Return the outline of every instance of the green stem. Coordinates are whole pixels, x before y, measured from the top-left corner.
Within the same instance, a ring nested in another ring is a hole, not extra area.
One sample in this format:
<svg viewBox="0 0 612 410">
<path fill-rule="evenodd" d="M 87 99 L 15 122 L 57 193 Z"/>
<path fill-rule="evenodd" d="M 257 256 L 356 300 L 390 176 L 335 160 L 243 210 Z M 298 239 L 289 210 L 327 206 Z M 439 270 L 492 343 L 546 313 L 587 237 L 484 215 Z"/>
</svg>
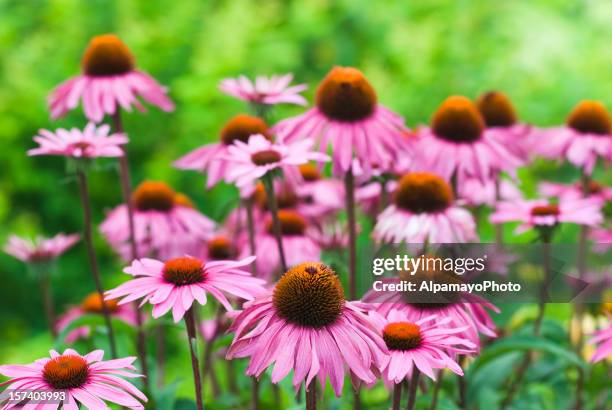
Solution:
<svg viewBox="0 0 612 410">
<path fill-rule="evenodd" d="M 199 362 L 197 354 L 197 338 L 196 325 L 193 305 L 185 314 L 184 318 L 186 325 L 187 332 L 192 365 L 192 369 L 194 378 L 195 394 L 197 409 L 199 410 L 203 410 L 204 408 L 202 393 L 202 387 Z"/>
</svg>

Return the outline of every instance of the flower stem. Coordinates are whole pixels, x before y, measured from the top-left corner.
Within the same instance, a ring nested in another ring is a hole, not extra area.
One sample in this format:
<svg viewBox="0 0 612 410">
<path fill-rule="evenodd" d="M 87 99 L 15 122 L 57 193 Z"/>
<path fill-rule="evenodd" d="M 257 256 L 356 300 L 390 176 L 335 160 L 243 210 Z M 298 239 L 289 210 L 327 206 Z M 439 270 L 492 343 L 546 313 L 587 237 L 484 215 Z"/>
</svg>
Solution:
<svg viewBox="0 0 612 410">
<path fill-rule="evenodd" d="M 544 279 L 540 289 L 540 294 L 538 306 L 538 314 L 534 322 L 534 335 L 539 337 L 541 330 L 541 325 L 545 313 L 546 299 L 546 286 L 550 280 L 552 274 L 551 269 L 552 256 L 551 247 L 552 232 L 541 235 L 544 243 L 543 250 L 543 261 Z M 500 410 L 505 410 L 512 402 L 516 394 L 524 376 L 531 363 L 532 359 L 531 352 L 527 352 L 524 356 L 516 372 L 516 376 L 510 385 L 507 393 L 500 406 Z"/>
<path fill-rule="evenodd" d="M 97 291 L 101 300 L 104 301 L 104 292 L 99 272 L 95 250 L 93 243 L 91 207 L 87 178 L 84 170 L 80 169 L 77 172 L 79 188 L 83 210 L 84 222 L 84 241 L 86 245 L 88 258 L 92 274 Z M 107 330 L 110 345 L 111 355 L 114 359 L 117 358 L 117 353 L 115 339 L 109 312 L 105 303 L 101 303 L 103 316 Z"/>
<path fill-rule="evenodd" d="M 249 198 L 244 201 L 247 215 L 247 223 L 248 237 L 251 255 L 256 255 L 255 225 L 254 223 L 253 208 L 253 198 Z M 257 276 L 257 271 L 256 262 L 254 261 L 251 265 L 251 269 L 253 276 Z"/>
<path fill-rule="evenodd" d="M 400 410 L 401 402 L 401 397 L 403 388 L 402 383 L 396 383 L 395 385 L 394 383 L 393 395 L 393 399 L 392 410 Z"/>
<path fill-rule="evenodd" d="M 283 246 L 281 226 L 278 216 L 278 206 L 274 188 L 273 179 L 271 175 L 267 174 L 262 178 L 268 200 L 268 204 L 273 220 L 273 228 L 279 252 L 281 265 L 281 269 L 283 273 L 287 271 L 287 265 Z"/>
<path fill-rule="evenodd" d="M 432 395 L 432 401 L 429 410 L 434 410 L 437 408 L 437 404 L 440 390 L 441 390 L 442 383 L 444 374 L 444 370 L 439 370 L 438 373 L 437 381 L 435 382 L 434 389 Z"/>
<path fill-rule="evenodd" d="M 252 377 L 251 392 L 251 403 L 250 409 L 253 410 L 259 410 L 259 382 L 257 378 L 256 377 Z"/>
<path fill-rule="evenodd" d="M 349 295 L 351 300 L 356 300 L 356 226 L 355 207 L 354 184 L 354 176 L 351 168 L 345 176 L 345 184 L 346 206 L 349 234 Z"/>
<path fill-rule="evenodd" d="M 43 305 L 49 328 L 51 334 L 54 339 L 58 336 L 56 325 L 56 317 L 54 303 L 53 298 L 53 294 L 50 279 L 50 274 L 47 272 L 41 272 L 40 277 L 40 283 L 41 291 L 42 295 Z"/>
<path fill-rule="evenodd" d="M 494 224 L 495 234 L 495 243 L 498 247 L 503 244 L 504 240 L 503 233 L 503 224 L 499 223 L 500 224 Z M 501 181 L 500 180 L 500 175 L 498 174 L 495 179 L 495 183 L 494 187 L 495 193 L 494 192 L 496 202 L 501 199 L 500 186 Z"/>
<path fill-rule="evenodd" d="M 213 350 L 215 342 L 218 337 L 223 314 L 222 308 L 218 306 L 215 318 L 216 324 L 216 329 L 210 340 L 206 341 L 202 358 L 202 369 L 201 367 L 203 390 L 205 387 L 207 378 L 210 377 L 211 388 L 215 399 L 221 395 L 221 389 L 214 368 L 214 361 Z"/>
<path fill-rule="evenodd" d="M 317 406 L 317 395 L 316 378 L 313 378 L 313 379 L 309 385 L 306 390 L 306 410 L 316 410 Z"/>
<path fill-rule="evenodd" d="M 203 410 L 204 408 L 202 394 L 202 388 L 199 362 L 197 352 L 197 340 L 196 325 L 194 313 L 194 307 L 192 306 L 185 314 L 184 320 L 185 320 L 187 332 L 193 372 L 195 389 L 196 402 L 198 410 Z"/>
<path fill-rule="evenodd" d="M 415 367 L 414 367 L 409 389 L 408 397 L 408 401 L 406 409 L 409 410 L 413 410 L 416 402 L 416 395 L 420 373 L 420 371 Z"/>
<path fill-rule="evenodd" d="M 132 260 L 138 259 L 139 257 L 135 231 L 134 215 L 133 204 L 131 200 L 131 188 L 129 162 L 127 152 L 125 146 L 122 146 L 123 154 L 119 159 L 119 174 L 123 200 L 126 205 L 128 218 L 129 241 Z M 143 325 L 144 320 L 142 312 L 135 301 L 134 306 L 136 314 L 137 332 L 137 349 L 141 364 L 144 377 L 143 382 L 145 389 L 149 389 L 149 376 L 146 351 L 146 336 Z M 124 133 L 120 108 L 112 115 L 113 127 L 116 133 Z"/>
</svg>

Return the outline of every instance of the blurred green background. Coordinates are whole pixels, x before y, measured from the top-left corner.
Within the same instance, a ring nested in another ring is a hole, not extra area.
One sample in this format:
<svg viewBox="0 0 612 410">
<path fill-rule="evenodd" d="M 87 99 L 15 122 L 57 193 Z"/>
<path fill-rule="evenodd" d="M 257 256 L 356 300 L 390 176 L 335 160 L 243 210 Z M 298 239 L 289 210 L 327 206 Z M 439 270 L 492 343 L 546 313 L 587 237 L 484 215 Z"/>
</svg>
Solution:
<svg viewBox="0 0 612 410">
<path fill-rule="evenodd" d="M 376 87 L 381 102 L 405 116 L 410 127 L 428 120 L 431 113 L 448 94 L 476 95 L 491 88 L 508 92 L 524 121 L 544 126 L 560 123 L 578 99 L 600 99 L 612 108 L 612 1 L 466 1 L 438 0 L 425 2 L 352 0 L 268 1 L 223 0 L 213 1 L 184 0 L 173 2 L 158 0 L 127 1 L 29 0 L 0 0 L 0 242 L 12 232 L 28 236 L 80 231 L 81 217 L 76 184 L 66 176 L 62 158 L 28 158 L 24 152 L 33 146 L 32 137 L 39 128 L 82 127 L 86 124 L 79 109 L 60 121 L 50 122 L 45 102 L 50 89 L 78 72 L 82 52 L 93 35 L 110 32 L 118 34 L 134 52 L 138 66 L 169 87 L 178 110 L 168 114 L 151 108 L 145 116 L 138 113 L 125 116 L 134 183 L 149 178 L 165 180 L 194 198 L 201 210 L 219 220 L 234 198 L 224 186 L 205 193 L 202 176 L 173 169 L 170 162 L 194 147 L 214 140 L 223 123 L 232 115 L 245 109 L 242 103 L 219 93 L 217 86 L 221 77 L 294 72 L 297 81 L 308 83 L 307 98 L 311 98 L 317 82 L 334 64 L 360 67 Z M 43 354 L 49 347 L 36 283 L 26 275 L 24 264 L 0 253 L 0 363 L 31 359 L 34 352 Z M 54 283 L 57 306 L 78 302 L 93 287 L 87 271 L 82 243 L 60 260 Z M 103 163 L 100 172 L 93 173 L 91 185 L 96 221 L 101 221 L 105 210 L 121 202 L 116 173 L 112 163 Z M 107 287 L 121 281 L 120 268 L 107 246 L 97 237 Z M 568 169 L 561 174 L 554 166 L 541 165 L 541 174 L 569 179 L 576 176 Z M 297 107 L 282 107 L 272 115 L 277 119 L 301 112 Z"/>
</svg>

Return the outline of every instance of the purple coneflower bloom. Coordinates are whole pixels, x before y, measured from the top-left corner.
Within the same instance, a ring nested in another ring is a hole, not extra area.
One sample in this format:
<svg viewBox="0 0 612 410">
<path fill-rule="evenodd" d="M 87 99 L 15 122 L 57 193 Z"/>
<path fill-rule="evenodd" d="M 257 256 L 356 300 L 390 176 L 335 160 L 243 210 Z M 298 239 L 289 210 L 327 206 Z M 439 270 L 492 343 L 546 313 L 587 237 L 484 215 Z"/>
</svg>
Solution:
<svg viewBox="0 0 612 410">
<path fill-rule="evenodd" d="M 99 127 L 92 123 L 88 123 L 84 130 L 73 128 L 69 130 L 60 128 L 53 132 L 43 129 L 39 130 L 39 135 L 34 137 L 34 141 L 38 143 L 39 147 L 29 150 L 27 154 L 32 156 L 41 155 L 54 155 L 67 157 L 88 159 L 102 157 L 121 157 L 123 154 L 122 145 L 127 144 L 128 140 L 127 135 L 114 133 L 109 135 L 110 128 L 107 124 Z"/>
<path fill-rule="evenodd" d="M 395 191 L 393 201 L 378 217 L 373 234 L 375 239 L 389 243 L 457 243 L 468 242 L 477 238 L 474 218 L 468 211 L 455 205 L 452 191 L 448 183 L 434 174 L 423 172 L 405 174 L 401 179 Z"/>
<path fill-rule="evenodd" d="M 33 240 L 21 238 L 15 235 L 10 236 L 4 248 L 5 252 L 24 262 L 45 262 L 55 259 L 69 249 L 79 240 L 80 236 L 77 234 L 66 235 L 61 233 L 51 238 L 38 237 Z"/>
<path fill-rule="evenodd" d="M 284 103 L 300 105 L 306 105 L 307 101 L 299 94 L 308 87 L 304 84 L 289 86 L 293 78 L 292 73 L 280 76 L 274 75 L 270 77 L 260 76 L 256 77 L 254 82 L 242 75 L 235 79 L 231 78 L 222 80 L 219 86 L 220 90 L 226 94 L 234 97 L 254 104 L 273 105 Z"/>
<path fill-rule="evenodd" d="M 285 378 L 293 370 L 293 384 L 296 392 L 303 382 L 307 387 L 316 376 L 324 388 L 328 376 L 335 395 L 341 396 L 346 372 L 350 373 L 355 384 L 375 382 L 376 377 L 372 369 L 384 363 L 386 348 L 382 339 L 357 303 L 345 301 L 343 289 L 335 272 L 320 262 L 308 262 L 293 267 L 284 274 L 274 288 L 273 294 L 245 304 L 244 309 L 236 318 L 230 329 L 236 334 L 227 355 L 228 359 L 250 357 L 250 362 L 247 371 L 248 375 L 258 377 L 274 363 L 271 377 L 274 384 Z"/>
<path fill-rule="evenodd" d="M 216 299 L 229 311 L 234 310 L 224 293 L 229 294 L 247 300 L 252 300 L 255 296 L 264 292 L 263 280 L 252 277 L 241 268 L 248 265 L 256 258 L 250 257 L 238 261 L 224 260 L 205 262 L 196 258 L 186 256 L 168 260 L 164 263 L 160 261 L 146 258 L 134 261 L 123 271 L 135 277 L 135 278 L 106 293 L 106 299 L 114 299 L 123 298 L 117 303 L 120 305 L 143 298 L 142 304 L 149 303 L 153 305 L 153 317 L 157 319 L 171 310 L 175 322 L 179 322 L 195 301 L 205 306 L 208 292 Z"/>
<path fill-rule="evenodd" d="M 594 336 L 589 343 L 598 345 L 594 354 L 591 359 L 591 362 L 597 362 L 605 359 L 612 355 L 612 324 L 609 324 L 608 327 L 600 331 L 596 332 Z"/>
<path fill-rule="evenodd" d="M 403 119 L 378 103 L 375 90 L 360 71 L 351 67 L 334 67 L 319 84 L 316 95 L 316 106 L 299 116 L 282 121 L 273 127 L 279 138 L 288 141 L 305 138 L 315 138 L 322 152 L 326 152 L 330 144 L 333 157 L 333 169 L 335 175 L 345 175 L 351 168 L 354 155 L 366 173 L 370 173 L 373 168 L 378 167 L 390 169 L 400 154 L 406 151 L 405 128 Z"/>
<path fill-rule="evenodd" d="M 65 393 L 65 400 L 51 404 L 26 404 L 24 408 L 36 408 L 74 410 L 78 410 L 81 405 L 92 410 L 105 410 L 109 408 L 105 402 L 110 402 L 136 410 L 143 410 L 143 406 L 137 399 L 147 402 L 146 396 L 130 383 L 122 378 L 132 378 L 141 376 L 131 372 L 137 369 L 131 364 L 137 359 L 132 357 L 103 361 L 104 350 L 96 350 L 82 356 L 72 349 L 66 349 L 62 355 L 54 350 L 50 350 L 50 358 L 43 358 L 26 365 L 6 365 L 0 366 L 0 374 L 11 378 L 0 386 L 7 385 L 7 391 L 16 390 L 28 390 L 44 392 L 60 392 Z M 20 403 L 7 404 L 3 409 L 21 408 Z"/>
<path fill-rule="evenodd" d="M 144 72 L 136 69 L 133 55 L 129 49 L 116 35 L 106 34 L 93 37 L 83 55 L 82 64 L 82 74 L 68 80 L 57 87 L 49 97 L 48 103 L 52 118 L 55 119 L 63 116 L 69 111 L 76 108 L 82 99 L 85 117 L 96 123 L 101 122 L 105 115 L 113 115 L 120 107 L 128 111 L 135 107 L 144 112 L 144 108 L 138 98 L 140 97 L 147 102 L 160 108 L 165 111 L 171 111 L 175 108 L 171 100 L 167 97 L 165 88 L 158 84 L 156 80 Z"/>
</svg>

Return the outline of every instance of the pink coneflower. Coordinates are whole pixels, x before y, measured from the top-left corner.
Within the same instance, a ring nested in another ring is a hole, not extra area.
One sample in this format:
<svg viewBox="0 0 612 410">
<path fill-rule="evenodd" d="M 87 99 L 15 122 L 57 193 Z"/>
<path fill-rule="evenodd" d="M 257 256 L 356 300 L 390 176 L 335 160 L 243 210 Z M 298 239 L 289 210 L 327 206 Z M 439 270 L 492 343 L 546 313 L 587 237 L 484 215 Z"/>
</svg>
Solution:
<svg viewBox="0 0 612 410">
<path fill-rule="evenodd" d="M 258 378 L 273 362 L 272 382 L 277 383 L 294 370 L 293 385 L 297 391 L 303 382 L 311 392 L 311 381 L 318 378 L 323 388 L 328 377 L 336 395 L 341 395 L 347 367 L 354 383 L 364 382 L 372 383 L 377 379 L 371 368 L 382 364 L 386 350 L 382 339 L 358 305 L 353 302 L 345 301 L 343 289 L 335 272 L 320 262 L 307 262 L 289 269 L 276 284 L 272 295 L 260 298 L 245 305 L 243 310 L 236 318 L 230 329 L 235 336 L 227 355 L 228 359 L 247 357 L 251 358 L 246 374 Z"/>
<path fill-rule="evenodd" d="M 280 76 L 274 75 L 270 77 L 258 76 L 253 82 L 246 77 L 242 75 L 235 79 L 231 78 L 222 80 L 219 86 L 220 90 L 224 93 L 239 99 L 253 104 L 268 105 L 274 105 L 283 103 L 301 105 L 308 104 L 304 97 L 299 94 L 308 87 L 304 84 L 289 86 L 293 78 L 292 73 Z"/>
<path fill-rule="evenodd" d="M 499 178 L 498 185 L 496 189 L 496 181 L 492 179 L 484 181 L 477 178 L 469 177 L 462 180 L 458 185 L 458 197 L 467 204 L 472 206 L 479 205 L 493 205 L 500 200 L 519 200 L 523 198 L 523 194 L 513 181 L 503 178 Z"/>
<path fill-rule="evenodd" d="M 477 239 L 474 219 L 468 211 L 454 205 L 452 189 L 442 178 L 430 173 L 421 172 L 407 174 L 402 177 L 394 194 L 393 203 L 379 215 L 373 234 L 376 239 L 389 243 L 398 243 L 402 242 L 411 243 L 457 243 L 466 242 Z"/>
<path fill-rule="evenodd" d="M 591 362 L 595 363 L 605 359 L 612 355 L 612 324 L 609 324 L 608 327 L 602 330 L 595 333 L 593 338 L 590 341 L 591 344 L 598 345 L 594 354 L 591 358 Z"/>
<path fill-rule="evenodd" d="M 122 145 L 127 144 L 128 138 L 123 134 L 114 133 L 109 135 L 110 128 L 107 124 L 99 127 L 92 123 L 88 123 L 84 130 L 73 128 L 69 130 L 60 128 L 53 132 L 43 129 L 39 130 L 39 135 L 34 137 L 34 141 L 38 143 L 39 147 L 29 150 L 27 155 L 55 155 L 76 158 L 88 159 L 100 157 L 119 157 L 123 155 Z"/>
<path fill-rule="evenodd" d="M 476 346 L 480 346 L 480 334 L 493 338 L 497 336 L 495 324 L 489 314 L 489 310 L 498 313 L 499 309 L 485 299 L 469 293 L 461 292 L 439 292 L 434 294 L 430 292 L 378 292 L 371 290 L 364 296 L 363 301 L 372 304 L 377 312 L 386 317 L 391 310 L 401 311 L 411 322 L 416 322 L 433 315 L 443 318 L 451 318 L 451 322 L 445 327 L 465 327 L 460 336 L 469 340 Z M 463 279 L 453 271 L 445 269 L 438 261 L 443 261 L 439 256 L 429 255 L 426 259 L 428 263 L 419 271 L 413 274 L 406 272 L 399 272 L 398 277 L 382 279 L 387 284 L 398 283 L 402 280 L 417 282 L 417 290 L 420 283 L 424 281 L 440 284 L 462 283 Z"/>
<path fill-rule="evenodd" d="M 551 159 L 565 159 L 581 169 L 587 174 L 591 174 L 599 157 L 608 161 L 612 160 L 612 120 L 606 107 L 599 101 L 584 100 L 577 104 L 566 120 L 566 125 L 535 132 L 532 138 L 531 149 L 538 154 Z"/>
<path fill-rule="evenodd" d="M 528 137 L 531 131 L 531 127 L 526 124 L 518 122 L 518 117 L 515 109 L 511 101 L 504 93 L 497 91 L 489 91 L 479 96 L 476 101 L 476 105 L 483 118 L 487 130 L 490 138 L 501 143 L 513 154 L 517 157 L 523 160 L 527 160 L 531 154 L 529 151 Z"/>
<path fill-rule="evenodd" d="M 323 178 L 317 166 L 309 163 L 308 164 L 300 165 L 299 170 L 303 181 L 295 187 L 296 194 L 300 198 L 299 211 L 305 216 L 311 219 L 318 219 L 327 217 L 340 210 L 344 207 L 344 199 L 345 195 L 343 183 L 340 180 L 331 178 Z"/>
<path fill-rule="evenodd" d="M 56 325 L 58 332 L 62 332 L 76 320 L 85 315 L 90 314 L 101 315 L 104 313 L 103 304 L 110 316 L 121 320 L 133 326 L 137 324 L 136 312 L 132 305 L 125 305 L 119 306 L 115 300 L 103 300 L 98 293 L 92 293 L 84 299 L 80 305 L 69 308 L 58 320 Z M 90 326 L 80 326 L 70 331 L 66 336 L 64 342 L 70 344 L 82 337 L 89 337 L 91 330 Z"/>
<path fill-rule="evenodd" d="M 119 106 L 128 111 L 135 107 L 141 111 L 145 110 L 138 97 L 155 106 L 165 111 L 171 111 L 175 108 L 171 100 L 167 97 L 165 88 L 160 85 L 149 75 L 136 69 L 134 58 L 130 50 L 116 35 L 106 34 L 93 37 L 84 53 L 82 61 L 82 74 L 72 78 L 61 84 L 53 91 L 48 100 L 49 108 L 53 119 L 64 116 L 67 112 L 76 108 L 82 98 L 85 116 L 91 121 L 98 123 L 107 115 L 112 115 L 116 113 Z"/>
<path fill-rule="evenodd" d="M 209 293 L 223 305 L 229 311 L 234 310 L 224 294 L 225 293 L 247 300 L 252 300 L 254 296 L 264 291 L 262 287 L 264 281 L 251 277 L 249 273 L 239 268 L 249 265 L 255 258 L 251 257 L 236 261 L 219 261 L 205 262 L 196 258 L 186 256 L 168 260 L 165 263 L 154 259 L 142 259 L 133 261 L 124 271 L 135 278 L 106 293 L 106 299 L 114 299 L 123 298 L 117 303 L 120 305 L 143 298 L 143 303 L 147 302 L 153 305 L 153 317 L 158 318 L 172 310 L 174 322 L 179 322 L 195 300 L 202 305 L 206 305 L 206 294 Z"/>
<path fill-rule="evenodd" d="M 263 135 L 257 134 L 251 136 L 246 143 L 238 140 L 234 141 L 233 145 L 228 147 L 228 151 L 224 159 L 230 164 L 225 176 L 227 182 L 235 182 L 238 187 L 251 186 L 270 172 L 277 170 L 282 170 L 285 179 L 294 183 L 299 183 L 301 176 L 297 167 L 312 161 L 324 162 L 330 160 L 326 154 L 310 151 L 314 141 L 310 139 L 305 139 L 291 143 L 273 143 Z"/>
<path fill-rule="evenodd" d="M 581 182 L 572 184 L 563 184 L 548 182 L 539 183 L 538 190 L 541 196 L 546 197 L 571 198 L 576 199 L 586 196 L 600 198 L 604 202 L 612 200 L 612 189 L 593 180 L 589 179 L 586 187 L 585 188 Z"/>
<path fill-rule="evenodd" d="M 307 229 L 307 235 L 314 240 L 321 249 L 328 250 L 335 250 L 337 251 L 346 249 L 349 241 L 347 225 L 337 221 L 335 222 L 326 223 L 324 222 L 315 225 Z"/>
<path fill-rule="evenodd" d="M 404 132 L 405 128 L 403 118 L 378 104 L 375 90 L 360 71 L 351 67 L 334 67 L 319 84 L 316 95 L 316 106 L 303 114 L 280 122 L 273 128 L 285 142 L 310 137 L 316 138 L 322 152 L 326 152 L 330 144 L 333 155 L 333 167 L 335 175 L 344 175 L 350 170 L 353 156 L 357 158 L 362 168 L 368 173 L 375 167 L 391 168 L 395 160 L 406 148 Z"/>
<path fill-rule="evenodd" d="M 521 200 L 498 203 L 495 211 L 490 217 L 490 221 L 495 224 L 518 221 L 523 223 L 517 228 L 517 233 L 521 233 L 535 227 L 544 228 L 551 228 L 556 226 L 560 223 L 572 223 L 590 226 L 597 226 L 604 220 L 601 211 L 602 203 L 599 198 L 573 199 L 561 198 L 558 204 L 554 204 L 545 199 L 531 200 Z"/>
<path fill-rule="evenodd" d="M 134 386 L 122 378 L 133 378 L 141 376 L 131 372 L 137 369 L 131 364 L 137 359 L 132 357 L 106 361 L 102 360 L 105 351 L 96 350 L 82 356 L 72 349 L 66 349 L 61 355 L 54 350 L 50 350 L 50 358 L 43 358 L 26 365 L 6 365 L 0 366 L 0 374 L 12 378 L 6 382 L 0 384 L 8 386 L 6 391 L 27 390 L 45 392 L 65 392 L 65 399 L 61 402 L 45 404 L 26 404 L 24 408 L 35 408 L 77 410 L 82 406 L 89 409 L 98 410 L 108 409 L 105 401 L 136 410 L 143 410 L 143 406 L 137 399 L 147 403 L 147 397 Z M 21 408 L 20 403 L 9 403 L 2 409 Z"/>
<path fill-rule="evenodd" d="M 607 251 L 612 245 L 612 229 L 601 228 L 597 228 L 592 230 L 590 234 L 592 240 L 596 242 L 594 246 L 594 250 L 602 253 Z"/>
<path fill-rule="evenodd" d="M 285 210 L 279 210 L 278 214 L 281 230 L 282 240 L 287 266 L 292 266 L 310 260 L 317 260 L 320 258 L 321 250 L 320 246 L 308 234 L 309 223 L 302 215 L 293 210 L 283 209 Z M 256 258 L 257 271 L 260 276 L 267 279 L 282 269 L 281 257 L 276 242 L 272 218 L 268 216 L 264 230 L 257 231 L 255 234 L 255 241 L 257 245 L 256 251 L 257 259 Z M 250 251 L 243 245 L 242 250 L 241 257 L 248 255 Z"/>
<path fill-rule="evenodd" d="M 33 262 L 44 262 L 52 260 L 58 257 L 75 244 L 81 237 L 77 234 L 66 235 L 61 233 L 51 238 L 38 237 L 34 240 L 21 238 L 15 235 L 11 235 L 4 247 L 5 252 L 24 262 L 30 263 Z"/>
<path fill-rule="evenodd" d="M 480 113 L 472 101 L 462 96 L 451 96 L 444 101 L 433 115 L 431 122 L 431 127 L 422 127 L 417 130 L 417 137 L 410 140 L 415 150 L 415 168 L 435 173 L 448 181 L 455 177 L 459 185 L 464 177 L 473 177 L 485 181 L 497 175 L 502 171 L 512 171 L 521 165 L 522 161 L 497 139 L 492 137 L 491 131 L 485 127 L 484 121 Z"/>
<path fill-rule="evenodd" d="M 411 379 L 415 369 L 436 381 L 436 376 L 433 369 L 442 369 L 446 368 L 463 377 L 463 372 L 460 366 L 452 359 L 458 354 L 469 354 L 475 352 L 476 346 L 472 341 L 460 337 L 468 326 L 452 327 L 452 318 L 440 316 L 431 315 L 415 321 L 400 310 L 392 310 L 387 314 L 386 318 L 372 310 L 369 315 L 382 336 L 389 351 L 389 358 L 380 369 L 384 382 L 390 385 L 401 383 L 406 379 Z"/>
<path fill-rule="evenodd" d="M 131 198 L 134 210 L 134 216 L 135 238 L 138 245 L 142 250 L 141 254 L 154 253 L 161 258 L 170 258 L 191 250 L 191 246 L 207 239 L 213 235 L 214 223 L 204 215 L 197 211 L 184 195 L 178 194 L 165 183 L 156 181 L 144 181 L 134 191 Z M 130 238 L 127 204 L 122 204 L 111 211 L 100 226 L 100 230 L 110 244 L 123 256 L 127 256 L 128 250 L 127 244 Z"/>
<path fill-rule="evenodd" d="M 189 169 L 207 173 L 207 187 L 210 188 L 216 184 L 224 178 L 230 168 L 228 161 L 224 158 L 228 155 L 228 147 L 232 145 L 235 141 L 247 142 L 251 135 L 259 134 L 263 135 L 267 138 L 271 138 L 267 125 L 261 118 L 244 114 L 238 114 L 229 120 L 224 126 L 220 133 L 220 143 L 208 144 L 198 148 L 175 161 L 174 166 L 180 169 Z"/>
</svg>

